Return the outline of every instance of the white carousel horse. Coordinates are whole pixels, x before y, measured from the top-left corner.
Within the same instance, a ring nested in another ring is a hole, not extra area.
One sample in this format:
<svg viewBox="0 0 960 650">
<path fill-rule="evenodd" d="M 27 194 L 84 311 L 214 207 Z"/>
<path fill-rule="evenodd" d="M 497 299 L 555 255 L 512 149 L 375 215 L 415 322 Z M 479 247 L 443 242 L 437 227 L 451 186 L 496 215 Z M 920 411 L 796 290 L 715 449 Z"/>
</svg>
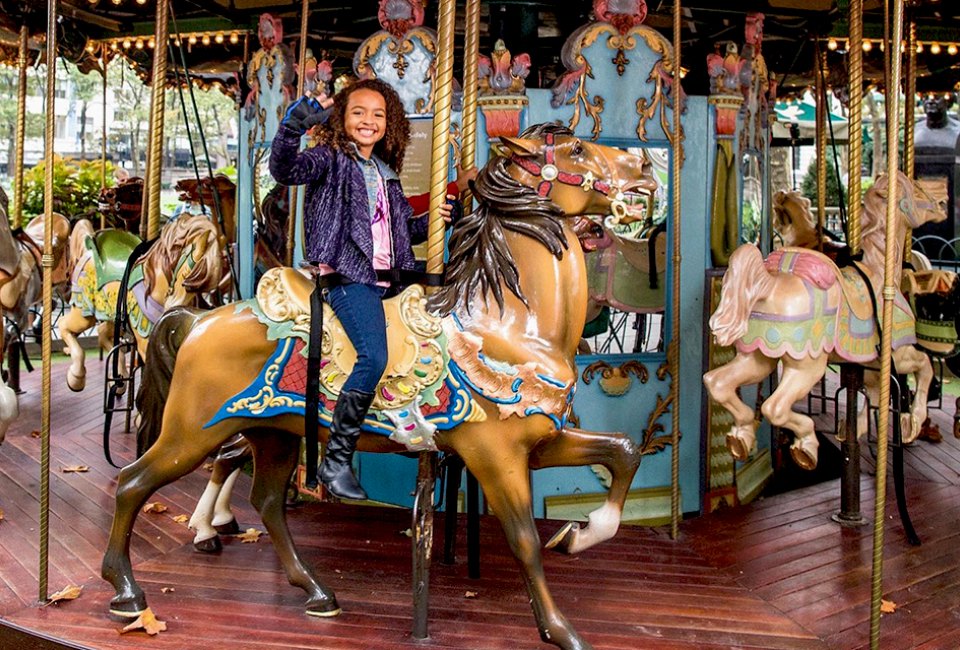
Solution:
<svg viewBox="0 0 960 650">
<path fill-rule="evenodd" d="M 735 459 L 746 459 L 756 444 L 754 411 L 737 396 L 737 387 L 762 381 L 781 364 L 783 372 L 777 388 L 763 404 L 760 412 L 774 425 L 792 430 L 796 436 L 790 453 L 799 466 L 810 469 L 816 466 L 818 445 L 812 418 L 792 410 L 793 404 L 807 394 L 824 373 L 829 361 L 867 364 L 876 360 L 879 336 L 871 294 L 881 296 L 884 268 L 886 198 L 889 180 L 882 176 L 865 195 L 862 238 L 863 261 L 841 268 L 821 252 L 800 248 L 782 248 L 764 261 L 757 246 L 744 245 L 735 250 L 724 278 L 720 304 L 708 323 L 719 345 L 735 345 L 738 353 L 731 362 L 704 374 L 704 383 L 712 398 L 734 416 L 734 425 L 727 435 L 727 445 Z M 895 185 L 897 197 L 894 286 L 898 286 L 906 229 L 946 218 L 944 213 L 917 185 L 899 173 Z M 897 353 L 915 359 L 919 367 L 926 357 L 909 345 L 916 342 L 914 320 L 903 296 L 896 301 L 893 337 L 894 350 L 906 346 L 912 351 Z M 902 419 L 911 432 L 919 428 L 926 416 L 926 393 L 931 378 L 923 376 L 921 367 L 917 392 L 909 413 Z"/>
</svg>

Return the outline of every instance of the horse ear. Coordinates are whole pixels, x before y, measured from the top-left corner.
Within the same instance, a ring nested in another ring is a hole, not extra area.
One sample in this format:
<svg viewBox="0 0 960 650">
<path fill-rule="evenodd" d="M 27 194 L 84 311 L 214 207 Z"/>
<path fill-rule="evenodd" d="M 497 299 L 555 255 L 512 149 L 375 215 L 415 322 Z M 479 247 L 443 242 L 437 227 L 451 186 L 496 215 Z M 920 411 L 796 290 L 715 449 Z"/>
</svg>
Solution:
<svg viewBox="0 0 960 650">
<path fill-rule="evenodd" d="M 501 143 L 500 150 L 503 155 L 509 156 L 514 155 L 522 157 L 531 157 L 537 155 L 539 148 L 535 141 L 522 138 L 516 138 L 505 136 L 500 137 Z"/>
</svg>

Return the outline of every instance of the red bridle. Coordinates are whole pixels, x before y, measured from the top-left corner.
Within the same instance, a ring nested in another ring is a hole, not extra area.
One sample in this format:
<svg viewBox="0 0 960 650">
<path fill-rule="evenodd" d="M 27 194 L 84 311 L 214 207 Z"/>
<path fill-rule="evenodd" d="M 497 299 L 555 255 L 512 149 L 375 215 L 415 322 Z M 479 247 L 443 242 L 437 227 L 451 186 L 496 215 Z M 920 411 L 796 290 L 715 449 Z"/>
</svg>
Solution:
<svg viewBox="0 0 960 650">
<path fill-rule="evenodd" d="M 611 185 L 604 181 L 592 179 L 582 174 L 575 174 L 559 170 L 556 165 L 555 154 L 555 139 L 553 133 L 547 133 L 544 140 L 545 144 L 544 164 L 542 165 L 532 159 L 512 154 L 510 160 L 529 173 L 542 179 L 537 189 L 539 196 L 547 197 L 552 190 L 554 181 L 567 185 L 581 187 L 585 191 L 594 190 L 608 197 L 612 189 Z"/>
</svg>

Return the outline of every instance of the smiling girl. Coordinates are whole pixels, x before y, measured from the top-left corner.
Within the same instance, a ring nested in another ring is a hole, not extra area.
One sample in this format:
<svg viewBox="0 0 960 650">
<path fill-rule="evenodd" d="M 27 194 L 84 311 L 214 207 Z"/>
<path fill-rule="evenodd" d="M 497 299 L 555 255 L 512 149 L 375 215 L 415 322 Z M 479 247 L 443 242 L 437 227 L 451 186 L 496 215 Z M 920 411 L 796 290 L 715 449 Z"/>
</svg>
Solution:
<svg viewBox="0 0 960 650">
<path fill-rule="evenodd" d="M 341 390 L 332 418 L 329 440 L 318 479 L 335 497 L 364 500 L 367 495 L 352 472 L 352 460 L 360 433 L 360 427 L 372 403 L 375 389 L 387 363 L 386 327 L 382 299 L 390 283 L 378 280 L 378 271 L 415 268 L 411 242 L 426 239 L 427 217 L 415 218 L 398 180 L 411 131 L 399 95 L 387 84 L 379 80 L 361 80 L 344 89 L 332 100 L 332 110 L 324 111 L 320 100 L 303 97 L 288 108 L 271 148 L 270 169 L 275 180 L 286 185 L 305 185 L 304 228 L 306 259 L 314 272 L 320 274 L 323 297 L 338 317 L 357 353 L 357 362 Z M 300 137 L 311 127 L 322 124 L 315 132 L 317 145 L 300 152 Z M 440 211 L 445 221 L 450 221 L 450 207 Z"/>
</svg>

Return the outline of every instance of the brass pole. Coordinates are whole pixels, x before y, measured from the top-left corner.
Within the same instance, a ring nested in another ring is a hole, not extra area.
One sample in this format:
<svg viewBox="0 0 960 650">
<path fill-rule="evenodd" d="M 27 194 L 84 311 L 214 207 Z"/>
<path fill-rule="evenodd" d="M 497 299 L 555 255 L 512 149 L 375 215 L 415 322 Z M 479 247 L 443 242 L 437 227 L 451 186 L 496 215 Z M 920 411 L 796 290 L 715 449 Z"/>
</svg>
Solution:
<svg viewBox="0 0 960 650">
<path fill-rule="evenodd" d="M 23 196 L 25 132 L 27 84 L 27 71 L 28 29 L 24 24 L 20 31 L 18 62 L 18 85 L 15 159 L 13 164 L 14 186 L 14 205 L 12 227 L 21 227 L 23 223 Z"/>
<path fill-rule="evenodd" d="M 303 97 L 304 92 L 309 10 L 309 0 L 302 0 L 301 11 L 300 40 L 298 58 L 299 63 L 297 79 L 297 98 Z M 297 208 L 298 202 L 298 186 L 292 186 L 290 190 L 290 207 L 287 228 L 287 241 L 285 265 L 293 266 L 294 248 L 297 222 L 300 218 Z"/>
<path fill-rule="evenodd" d="M 106 169 L 107 167 L 107 138 L 108 134 L 107 119 L 108 60 L 106 43 L 101 43 L 102 77 L 103 75 L 102 92 L 102 135 L 101 158 L 101 191 L 107 187 Z M 106 228 L 106 213 L 101 211 L 100 224 L 101 230 Z"/>
<path fill-rule="evenodd" d="M 917 63 L 917 25 L 912 12 L 907 22 L 906 59 L 906 68 L 903 75 L 905 84 L 904 127 L 904 151 L 903 170 L 906 176 L 912 180 L 915 174 L 915 118 Z M 912 245 L 912 229 L 907 228 L 904 245 L 904 262 L 909 262 Z"/>
<path fill-rule="evenodd" d="M 465 10 L 465 26 L 463 88 L 461 166 L 463 170 L 473 169 L 476 164 L 478 75 L 479 39 L 480 0 L 467 0 Z M 472 192 L 467 188 L 460 197 L 463 205 L 464 213 L 469 214 L 472 210 Z"/>
<path fill-rule="evenodd" d="M 849 143 L 848 178 L 848 226 L 847 241 L 853 255 L 858 254 L 860 247 L 861 234 L 862 190 L 860 182 L 863 157 L 862 137 L 863 87 L 863 58 L 862 53 L 863 31 L 862 16 L 863 0 L 851 0 L 849 11 L 849 33 L 848 46 L 849 68 L 849 109 L 848 138 Z"/>
<path fill-rule="evenodd" d="M 163 139 L 168 47 L 168 0 L 158 0 L 156 7 L 155 42 L 152 75 L 151 113 L 149 131 L 150 135 L 147 164 L 145 191 L 147 195 L 145 203 L 145 211 L 140 230 L 148 241 L 154 239 L 159 235 L 161 215 L 161 204 L 160 200 L 162 176 Z"/>
<path fill-rule="evenodd" d="M 436 68 L 433 91 L 434 107 L 427 257 L 427 272 L 440 274 L 443 270 L 444 234 L 445 225 L 439 211 L 445 200 L 449 161 L 449 139 L 452 103 L 453 57 L 456 0 L 440 0 L 439 9 Z M 433 496 L 436 472 L 436 453 L 422 451 L 419 455 L 413 530 L 413 578 L 414 616 L 412 635 L 416 640 L 428 637 L 429 570 L 432 547 L 433 509 Z"/>
<path fill-rule="evenodd" d="M 49 496 L 51 393 L 52 319 L 52 285 L 53 265 L 52 239 L 54 176 L 55 99 L 57 42 L 57 0 L 47 0 L 46 66 L 45 141 L 44 150 L 45 172 L 44 199 L 44 215 L 45 223 L 41 264 L 43 269 L 42 284 L 43 311 L 42 316 L 41 436 L 40 517 L 39 600 L 46 603 L 47 597 L 49 534 Z"/>
<path fill-rule="evenodd" d="M 816 136 L 817 221 L 818 250 L 822 251 L 826 217 L 826 187 L 827 183 L 826 124 L 829 114 L 826 102 L 824 67 L 825 62 L 819 37 L 814 42 L 815 64 L 815 80 L 816 108 L 815 112 L 816 126 L 815 132 Z"/>
<path fill-rule="evenodd" d="M 885 235 L 885 265 L 883 289 L 883 308 L 881 330 L 880 371 L 880 388 L 878 402 L 878 423 L 875 502 L 870 623 L 870 646 L 872 650 L 879 649 L 883 559 L 882 555 L 885 514 L 888 431 L 890 412 L 887 406 L 890 400 L 893 307 L 898 288 L 894 283 L 896 276 L 895 261 L 896 247 L 903 243 L 896 241 L 896 224 L 898 204 L 898 153 L 897 148 L 899 113 L 899 81 L 901 72 L 900 44 L 903 32 L 903 0 L 893 0 L 892 33 L 890 41 L 893 45 L 887 48 L 886 54 L 890 60 L 889 68 L 891 84 L 887 87 L 886 109 L 887 131 L 887 168 L 888 184 Z"/>
<path fill-rule="evenodd" d="M 681 174 L 683 159 L 682 149 L 681 100 L 681 0 L 674 0 L 673 9 L 673 87 L 671 93 L 673 100 L 673 131 L 671 135 L 672 155 L 673 211 L 672 235 L 673 249 L 672 262 L 671 339 L 668 351 L 671 379 L 670 394 L 672 423 L 671 446 L 671 537 L 676 540 L 679 536 L 680 506 L 679 473 L 680 415 L 679 410 L 680 376 L 681 305 L 680 300 L 681 276 Z"/>
</svg>

